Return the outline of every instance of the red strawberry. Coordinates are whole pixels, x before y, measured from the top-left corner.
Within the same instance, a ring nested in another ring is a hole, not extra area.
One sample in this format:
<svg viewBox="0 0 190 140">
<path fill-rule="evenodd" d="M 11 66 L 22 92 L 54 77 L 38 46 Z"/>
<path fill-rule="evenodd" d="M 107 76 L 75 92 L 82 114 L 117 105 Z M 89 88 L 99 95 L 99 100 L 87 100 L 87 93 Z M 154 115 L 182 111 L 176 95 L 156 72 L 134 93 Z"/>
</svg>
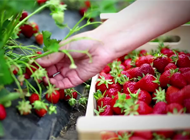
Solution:
<svg viewBox="0 0 190 140">
<path fill-rule="evenodd" d="M 46 96 L 45 96 L 48 101 L 54 104 L 58 103 L 58 102 L 60 98 L 60 94 L 56 89 L 55 91 L 51 93 L 47 93 Z"/>
<path fill-rule="evenodd" d="M 158 87 L 158 85 L 156 79 L 153 75 L 149 74 L 146 75 L 146 76 L 141 79 L 141 80 L 137 82 L 136 86 L 137 90 L 139 88 L 146 91 L 150 92 L 154 92 Z"/>
<path fill-rule="evenodd" d="M 186 99 L 185 100 L 184 98 L 183 105 L 186 109 L 186 113 L 190 113 L 190 98 Z"/>
<path fill-rule="evenodd" d="M 40 45 L 44 44 L 43 43 L 43 36 L 40 32 L 39 34 L 36 34 L 35 37 L 36 42 Z"/>
<path fill-rule="evenodd" d="M 150 93 L 146 91 L 142 90 L 140 90 L 139 94 L 137 89 L 136 91 L 134 91 L 135 94 L 138 93 L 138 99 L 139 101 L 143 101 L 149 105 L 150 104 L 152 99 Z"/>
<path fill-rule="evenodd" d="M 173 103 L 178 103 L 182 105 L 183 103 L 184 98 L 184 94 L 180 91 L 179 92 L 175 92 L 168 94 L 167 93 L 166 100 L 168 104 Z"/>
<path fill-rule="evenodd" d="M 24 73 L 24 78 L 26 79 L 30 79 L 30 76 L 26 73 Z"/>
<path fill-rule="evenodd" d="M 7 116 L 6 111 L 3 105 L 0 104 L 0 120 L 4 120 L 6 117 Z"/>
<path fill-rule="evenodd" d="M 106 105 L 102 107 L 98 106 L 98 114 L 96 115 L 104 116 L 108 116 L 113 115 L 112 107 L 110 105 Z"/>
<path fill-rule="evenodd" d="M 171 103 L 169 104 L 168 104 L 166 109 L 167 111 L 168 112 L 174 114 L 179 113 L 181 113 L 179 114 L 184 113 L 184 111 L 183 106 L 177 103 Z"/>
<path fill-rule="evenodd" d="M 173 70 L 177 68 L 177 66 L 173 63 L 168 63 L 168 65 L 164 68 L 164 72 L 165 71 L 172 69 L 173 69 Z"/>
<path fill-rule="evenodd" d="M 144 75 L 149 74 L 150 74 L 154 75 L 155 73 L 153 68 L 150 64 L 144 63 L 146 64 L 142 64 L 139 68 L 137 72 L 137 76 L 138 76 L 142 77 L 143 75 L 144 73 Z"/>
<path fill-rule="evenodd" d="M 153 56 L 151 55 L 145 55 L 147 56 L 142 56 L 137 58 L 135 62 L 135 65 L 138 67 L 142 66 L 141 65 L 146 63 L 151 64 L 153 61 Z"/>
<path fill-rule="evenodd" d="M 170 80 L 170 83 L 171 85 L 181 89 L 182 88 L 187 85 L 186 81 L 182 74 L 178 72 L 177 72 L 173 74 Z"/>
<path fill-rule="evenodd" d="M 29 99 L 31 104 L 33 104 L 35 101 L 40 100 L 39 95 L 35 93 L 33 93 L 30 97 Z"/>
<path fill-rule="evenodd" d="M 60 89 L 58 92 L 60 93 L 60 98 L 61 100 L 65 98 L 65 93 L 64 89 Z"/>
<path fill-rule="evenodd" d="M 125 70 L 127 70 L 131 68 L 132 67 L 131 63 L 131 59 L 126 59 L 123 63 L 124 67 L 125 65 Z"/>
<path fill-rule="evenodd" d="M 167 113 L 166 106 L 167 108 L 167 103 L 165 102 L 157 102 L 153 108 L 153 113 L 156 114 L 166 114 Z"/>
<path fill-rule="evenodd" d="M 33 28 L 33 34 L 35 34 L 39 32 L 39 27 L 37 23 L 33 22 L 30 23 L 30 24 Z"/>
<path fill-rule="evenodd" d="M 156 131 L 154 132 L 158 135 L 162 135 L 161 136 L 165 138 L 163 139 L 170 138 L 173 136 L 174 132 L 174 130 L 158 130 L 160 131 Z"/>
<path fill-rule="evenodd" d="M 175 134 L 172 139 L 173 140 L 189 140 L 190 139 L 190 135 L 187 133 L 180 132 L 182 133 Z"/>
<path fill-rule="evenodd" d="M 112 80 L 113 78 L 110 73 L 106 74 L 105 72 L 100 72 L 99 76 L 98 77 L 100 80 L 101 76 L 105 78 L 107 80 Z"/>
<path fill-rule="evenodd" d="M 114 96 L 118 94 L 118 92 L 121 92 L 116 88 L 110 88 L 106 91 L 105 96 L 107 96 L 112 98 Z"/>
<path fill-rule="evenodd" d="M 151 131 L 135 131 L 133 134 L 133 136 L 138 136 L 144 138 L 148 140 L 149 139 L 150 140 L 154 137 L 153 136 Z"/>
<path fill-rule="evenodd" d="M 162 74 L 159 79 L 160 83 L 160 85 L 162 88 L 166 88 L 169 83 L 170 83 L 171 72 L 172 71 L 168 70 L 163 73 Z"/>
<path fill-rule="evenodd" d="M 190 71 L 190 67 L 185 67 L 183 68 L 179 68 L 179 72 L 184 73 L 189 72 Z"/>
<path fill-rule="evenodd" d="M 37 65 L 34 63 L 32 63 L 29 69 L 27 66 L 26 71 L 26 72 L 30 77 L 32 74 L 33 73 L 39 68 L 38 65 Z"/>
<path fill-rule="evenodd" d="M 37 2 L 39 5 L 43 4 L 48 0 L 37 0 Z"/>
<path fill-rule="evenodd" d="M 124 113 L 124 105 L 127 100 L 128 99 L 132 98 L 127 94 L 123 93 L 119 93 L 113 98 L 112 103 L 112 107 L 114 112 L 119 115 L 123 115 Z"/>
<path fill-rule="evenodd" d="M 85 3 L 86 7 L 89 8 L 91 7 L 91 4 L 89 0 L 86 0 Z"/>
<path fill-rule="evenodd" d="M 122 86 L 118 83 L 114 83 L 110 85 L 109 84 L 109 88 L 114 88 L 119 89 L 117 90 L 121 92 L 122 88 Z"/>
<path fill-rule="evenodd" d="M 25 37 L 30 38 L 32 37 L 34 33 L 33 32 L 33 27 L 29 24 L 25 24 L 20 27 L 21 31 L 21 32 Z"/>
<path fill-rule="evenodd" d="M 111 70 L 111 69 L 107 64 L 102 71 L 106 73 L 106 74 L 110 72 Z"/>
<path fill-rule="evenodd" d="M 136 85 L 138 83 L 134 82 L 128 81 L 130 82 L 126 82 L 123 86 L 123 92 L 127 94 L 129 94 L 128 87 L 129 89 L 132 93 L 136 91 L 134 90 L 137 90 Z"/>
<path fill-rule="evenodd" d="M 97 101 L 97 107 L 100 106 L 100 107 L 103 106 L 108 105 L 112 105 L 112 98 L 110 97 L 102 97 L 103 98 L 99 98 Z"/>
<path fill-rule="evenodd" d="M 121 74 L 122 74 L 129 78 L 130 79 L 134 78 L 126 71 L 122 71 Z"/>
<path fill-rule="evenodd" d="M 64 99 L 66 100 L 66 101 L 72 98 L 77 99 L 78 94 L 77 93 L 76 91 L 72 91 L 68 93 L 66 92 Z"/>
<path fill-rule="evenodd" d="M 185 99 L 186 99 L 190 98 L 190 91 L 189 93 L 190 89 L 190 85 L 185 86 L 182 90 L 181 88 L 180 92 L 183 94 L 184 98 Z"/>
<path fill-rule="evenodd" d="M 153 109 L 144 102 L 142 101 L 138 101 L 137 104 L 139 105 L 138 108 L 137 113 L 138 111 L 139 115 L 143 115 L 150 114 L 153 112 Z"/>
<path fill-rule="evenodd" d="M 190 84 L 190 71 L 186 72 L 182 74 L 184 78 L 185 79 L 187 84 Z"/>
<path fill-rule="evenodd" d="M 118 140 L 118 137 L 116 133 L 111 131 L 103 131 L 99 134 L 101 135 L 101 140 Z"/>
<path fill-rule="evenodd" d="M 111 85 L 113 83 L 112 80 L 106 80 L 104 76 L 103 78 L 102 75 L 100 79 L 99 77 L 96 84 L 96 90 L 100 90 L 103 94 L 105 90 L 106 91 L 109 87 L 109 85 Z"/>
<path fill-rule="evenodd" d="M 139 56 L 143 56 L 147 55 L 147 51 L 145 50 L 140 50 L 139 55 Z"/>
<path fill-rule="evenodd" d="M 16 68 L 13 70 L 13 74 L 16 75 L 17 75 L 17 74 L 19 70 L 20 69 Z"/>
<path fill-rule="evenodd" d="M 170 49 L 166 47 L 165 47 L 161 49 L 161 53 L 168 56 L 169 57 L 175 53 Z"/>
<path fill-rule="evenodd" d="M 132 68 L 125 71 L 132 77 L 130 78 L 134 78 L 138 76 L 137 73 L 139 69 L 139 67 L 134 67 L 136 68 Z"/>
<path fill-rule="evenodd" d="M 169 95 L 179 91 L 180 89 L 177 88 L 173 86 L 169 86 L 167 89 L 166 94 L 166 99 L 168 95 L 169 97 Z"/>
<path fill-rule="evenodd" d="M 42 52 L 41 51 L 37 51 L 36 54 L 42 54 Z"/>
<path fill-rule="evenodd" d="M 46 115 L 47 114 L 47 110 L 45 109 L 38 109 L 40 110 L 35 109 L 36 114 L 40 117 L 42 117 Z"/>
<path fill-rule="evenodd" d="M 155 60 L 154 58 L 153 65 L 160 73 L 163 73 L 164 72 L 164 68 L 168 65 L 169 61 L 168 62 L 168 57 L 161 56 L 157 57 Z"/>
<path fill-rule="evenodd" d="M 188 56 L 184 54 L 182 54 L 178 55 L 178 57 L 177 66 L 181 68 L 188 67 L 190 67 L 190 61 L 189 56 Z"/>
<path fill-rule="evenodd" d="M 79 12 L 81 16 L 85 16 L 84 15 L 87 10 L 88 9 L 84 7 L 80 9 L 79 8 Z"/>
<path fill-rule="evenodd" d="M 23 10 L 22 15 L 20 18 L 20 22 L 22 20 L 28 16 L 28 13 L 25 11 L 24 12 Z"/>
</svg>

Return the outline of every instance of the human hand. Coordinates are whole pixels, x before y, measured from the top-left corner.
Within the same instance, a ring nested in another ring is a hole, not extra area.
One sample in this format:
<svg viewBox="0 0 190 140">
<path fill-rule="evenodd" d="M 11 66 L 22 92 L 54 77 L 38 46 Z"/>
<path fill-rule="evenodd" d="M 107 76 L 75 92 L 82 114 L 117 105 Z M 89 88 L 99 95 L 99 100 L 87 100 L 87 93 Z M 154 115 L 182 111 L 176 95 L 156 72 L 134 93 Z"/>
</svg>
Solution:
<svg viewBox="0 0 190 140">
<path fill-rule="evenodd" d="M 50 78 L 50 83 L 55 85 L 58 88 L 64 89 L 74 87 L 88 80 L 95 75 L 101 71 L 108 63 L 112 61 L 113 52 L 105 48 L 103 44 L 103 42 L 101 42 L 94 40 L 79 40 L 77 41 L 71 42 L 71 43 L 67 45 L 60 48 L 60 50 L 66 49 L 67 50 L 77 50 L 82 51 L 89 50 L 87 51 L 91 54 L 92 60 L 91 64 L 90 62 L 89 64 L 89 58 L 86 54 L 82 53 L 74 52 L 70 52 L 71 56 L 72 56 L 77 67 L 76 69 L 71 69 L 70 66 L 71 62 L 67 55 L 66 55 L 62 53 L 54 53 L 39 59 L 37 59 L 37 62 L 43 67 L 47 69 L 48 75 Z M 91 31 L 89 32 L 82 33 L 72 37 L 71 39 L 77 37 L 75 38 L 82 37 L 88 37 L 94 39 L 98 39 L 95 34 Z M 56 76 L 52 76 L 59 72 Z M 47 79 L 45 79 L 45 82 L 47 82 Z M 62 42 L 61 43 L 61 44 L 65 42 L 66 41 Z"/>
</svg>

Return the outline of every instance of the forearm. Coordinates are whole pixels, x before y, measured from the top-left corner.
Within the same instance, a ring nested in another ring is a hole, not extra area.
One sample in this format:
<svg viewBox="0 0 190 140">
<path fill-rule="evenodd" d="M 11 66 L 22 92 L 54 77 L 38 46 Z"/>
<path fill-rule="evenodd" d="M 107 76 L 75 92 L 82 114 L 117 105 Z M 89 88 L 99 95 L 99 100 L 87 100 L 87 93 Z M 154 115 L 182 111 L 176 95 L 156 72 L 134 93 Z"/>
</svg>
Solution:
<svg viewBox="0 0 190 140">
<path fill-rule="evenodd" d="M 109 19 L 96 29 L 95 31 L 99 39 L 104 43 L 103 47 L 110 51 L 114 54 L 114 59 L 123 55 L 137 48 L 156 37 L 187 22 L 190 20 L 190 1 L 186 0 L 187 1 L 166 0 L 168 1 L 152 0 L 138 0 Z"/>
</svg>

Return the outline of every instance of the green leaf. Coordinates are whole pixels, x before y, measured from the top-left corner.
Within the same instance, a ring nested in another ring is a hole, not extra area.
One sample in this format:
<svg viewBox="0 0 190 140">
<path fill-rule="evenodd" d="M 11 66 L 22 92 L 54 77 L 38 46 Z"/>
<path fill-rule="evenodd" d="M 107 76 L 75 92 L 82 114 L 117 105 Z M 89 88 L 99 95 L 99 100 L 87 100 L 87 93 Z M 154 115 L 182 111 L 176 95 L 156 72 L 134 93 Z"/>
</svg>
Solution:
<svg viewBox="0 0 190 140">
<path fill-rule="evenodd" d="M 50 51 L 57 52 L 59 49 L 59 41 L 58 41 L 55 39 L 50 39 L 51 35 L 51 32 L 47 31 L 42 31 L 44 43 L 45 47 L 43 48 L 46 53 L 46 51 Z"/>
<path fill-rule="evenodd" d="M 12 78 L 10 70 L 4 57 L 4 50 L 0 50 L 0 63 L 1 61 L 0 66 L 0 77 L 1 81 L 0 79 L 0 85 L 4 85 L 11 84 L 13 82 L 13 78 Z"/>
<path fill-rule="evenodd" d="M 3 137 L 4 135 L 3 125 L 2 124 L 0 120 L 0 137 Z"/>
<path fill-rule="evenodd" d="M 2 89 L 0 92 L 0 103 L 3 104 L 9 101 L 11 101 L 19 98 L 20 97 L 20 93 L 9 93 L 6 89 Z"/>
</svg>

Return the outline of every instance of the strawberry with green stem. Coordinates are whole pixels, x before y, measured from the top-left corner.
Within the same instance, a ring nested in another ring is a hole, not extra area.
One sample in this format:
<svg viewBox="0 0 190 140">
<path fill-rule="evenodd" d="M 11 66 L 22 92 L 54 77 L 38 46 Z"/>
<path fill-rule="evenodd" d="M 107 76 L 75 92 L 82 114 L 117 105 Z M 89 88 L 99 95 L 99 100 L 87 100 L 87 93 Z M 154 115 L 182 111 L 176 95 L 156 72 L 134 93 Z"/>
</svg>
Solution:
<svg viewBox="0 0 190 140">
<path fill-rule="evenodd" d="M 178 66 L 180 68 L 186 67 L 190 67 L 190 60 L 189 56 L 188 56 L 184 54 L 182 54 L 178 55 L 177 67 Z"/>
<path fill-rule="evenodd" d="M 163 90 L 160 86 L 158 90 L 157 88 L 155 93 L 153 93 L 153 99 L 156 103 L 161 102 L 166 102 L 166 93 L 164 88 Z"/>
<path fill-rule="evenodd" d="M 158 102 L 153 106 L 153 114 L 167 114 L 167 109 L 166 111 L 167 105 L 167 103 L 162 101 Z"/>
<path fill-rule="evenodd" d="M 185 111 L 183 107 L 183 106 L 178 103 L 171 103 L 167 105 L 166 109 L 168 114 L 181 114 L 185 113 Z"/>
<path fill-rule="evenodd" d="M 31 106 L 29 101 L 21 100 L 23 101 L 19 101 L 18 104 L 17 108 L 19 111 L 21 115 L 27 115 L 31 113 L 32 106 Z"/>
<path fill-rule="evenodd" d="M 112 103 L 112 107 L 114 112 L 119 115 L 123 115 L 124 113 L 125 107 L 127 103 L 127 99 L 128 99 L 132 98 L 128 95 L 123 93 L 118 92 L 118 93 L 113 99 Z"/>
<path fill-rule="evenodd" d="M 106 92 L 105 92 L 102 94 L 103 93 L 99 90 L 95 92 L 94 95 L 94 99 L 95 97 L 97 104 L 97 108 L 99 106 L 112 105 L 112 97 L 108 97 L 104 95 L 106 95 Z"/>
<path fill-rule="evenodd" d="M 167 46 L 165 46 L 163 42 L 160 42 L 158 49 L 159 49 L 161 53 L 169 57 L 175 53 Z"/>
<path fill-rule="evenodd" d="M 95 86 L 96 86 L 96 90 L 100 90 L 102 92 L 106 91 L 109 87 L 109 85 L 111 85 L 113 83 L 112 80 L 106 80 L 105 77 L 101 76 L 100 75 L 100 79 L 99 77 L 98 79 Z"/>
<path fill-rule="evenodd" d="M 190 139 L 190 133 L 187 131 L 181 131 L 175 134 L 174 135 L 172 138 L 174 140 L 186 140 Z"/>
<path fill-rule="evenodd" d="M 168 63 L 168 65 L 166 65 L 165 69 L 164 67 L 164 72 L 168 70 L 173 69 L 173 70 L 178 68 L 177 67 L 174 63 Z"/>
<path fill-rule="evenodd" d="M 48 89 L 45 94 L 46 99 L 50 102 L 54 104 L 57 104 L 60 98 L 60 93 L 57 91 L 60 90 L 54 87 L 55 86 L 52 86 L 48 87 Z"/>
<path fill-rule="evenodd" d="M 185 77 L 179 72 L 175 72 L 175 74 L 174 72 L 170 79 L 170 83 L 171 85 L 180 89 L 186 86 L 187 84 Z"/>
<path fill-rule="evenodd" d="M 48 110 L 48 104 L 47 103 L 43 103 L 45 102 L 43 101 L 38 100 L 34 102 L 33 105 L 35 107 L 33 107 L 35 110 L 36 114 L 40 117 L 42 117 L 46 115 Z"/>
<path fill-rule="evenodd" d="M 137 82 L 136 87 L 138 90 L 139 88 L 148 92 L 153 92 L 158 88 L 159 84 L 159 80 L 154 76 L 150 74 L 147 74 L 147 75 L 142 78 L 142 79 Z"/>
<path fill-rule="evenodd" d="M 97 116 L 109 116 L 113 115 L 112 107 L 109 105 L 102 106 L 104 105 L 102 103 L 102 105 L 97 107 L 97 111 L 95 108 L 94 111 L 95 112 Z"/>
<path fill-rule="evenodd" d="M 161 74 L 160 79 L 159 77 L 160 85 L 162 88 L 166 88 L 169 83 L 170 85 L 170 80 L 173 74 L 177 72 L 178 70 L 179 69 L 172 70 L 174 69 L 169 69 L 171 70 L 168 70 Z"/>
<path fill-rule="evenodd" d="M 153 67 L 154 67 L 161 73 L 163 73 L 165 68 L 168 64 L 169 63 L 168 58 L 167 56 L 160 54 L 156 54 L 158 55 L 154 56 Z"/>
</svg>

